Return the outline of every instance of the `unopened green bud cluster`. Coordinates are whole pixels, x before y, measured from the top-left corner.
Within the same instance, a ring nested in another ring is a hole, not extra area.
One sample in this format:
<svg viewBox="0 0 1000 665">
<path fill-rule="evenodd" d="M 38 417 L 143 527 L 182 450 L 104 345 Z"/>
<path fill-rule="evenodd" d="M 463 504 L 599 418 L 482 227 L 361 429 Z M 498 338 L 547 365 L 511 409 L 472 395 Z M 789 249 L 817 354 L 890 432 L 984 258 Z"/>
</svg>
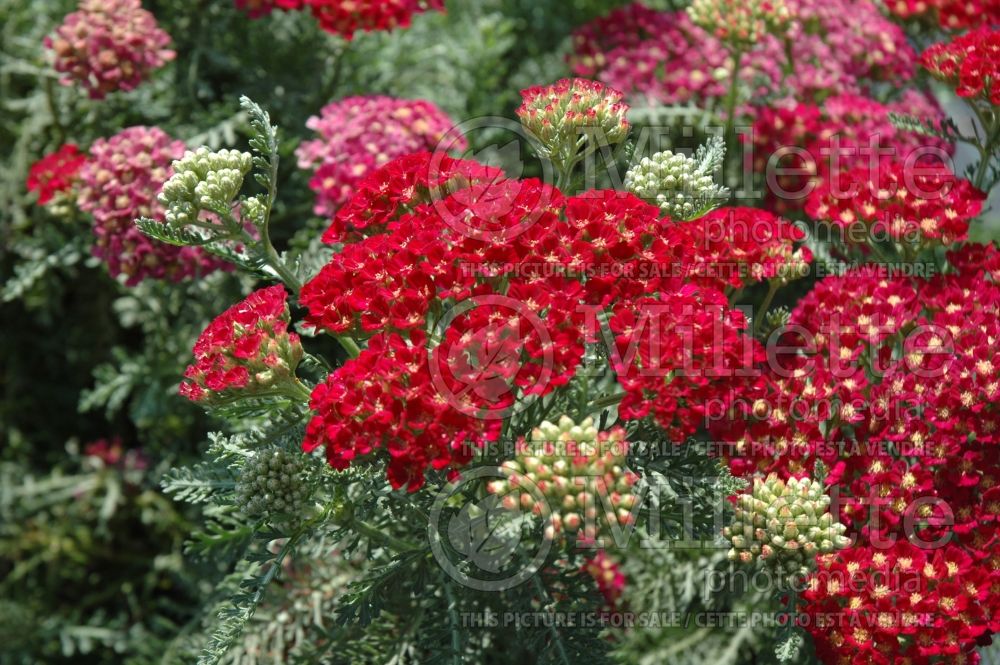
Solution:
<svg viewBox="0 0 1000 665">
<path fill-rule="evenodd" d="M 309 457 L 303 453 L 276 449 L 259 451 L 245 463 L 235 490 L 237 503 L 246 515 L 257 517 L 270 517 L 276 515 L 301 515 L 308 512 L 314 484 L 313 466 Z"/>
<path fill-rule="evenodd" d="M 844 535 L 846 527 L 833 519 L 829 511 L 830 499 L 825 493 L 821 482 L 808 478 L 794 478 L 784 481 L 772 474 L 765 479 L 755 478 L 752 492 L 740 495 L 736 507 L 733 523 L 722 532 L 732 545 L 729 555 L 730 559 L 748 563 L 760 560 L 787 581 L 795 581 L 815 569 L 817 555 L 830 553 L 846 547 L 850 542 Z"/>
<path fill-rule="evenodd" d="M 728 195 L 728 189 L 716 184 L 713 173 L 721 165 L 725 152 L 723 143 L 714 139 L 697 151 L 693 157 L 666 150 L 643 158 L 627 171 L 624 182 L 625 188 L 641 198 L 657 206 L 672 219 L 686 221 L 698 218 L 723 203 Z"/>
<path fill-rule="evenodd" d="M 520 442 L 515 459 L 504 462 L 500 469 L 506 479 L 491 482 L 487 490 L 501 497 L 505 509 L 533 512 L 545 521 L 544 536 L 550 540 L 562 539 L 568 535 L 590 541 L 607 534 L 612 525 L 628 525 L 633 521 L 632 510 L 638 499 L 633 489 L 640 477 L 625 467 L 628 444 L 625 440 L 625 431 L 619 428 L 599 433 L 590 417 L 578 424 L 565 415 L 556 424 L 546 421 L 533 431 L 529 440 Z"/>
<path fill-rule="evenodd" d="M 252 156 L 248 153 L 225 149 L 213 152 L 202 146 L 195 151 L 187 151 L 182 159 L 173 162 L 173 175 L 164 185 L 158 198 L 166 209 L 166 222 L 179 225 L 188 224 L 197 220 L 200 211 L 205 210 L 221 214 L 228 212 L 234 199 L 242 187 L 244 179 L 252 167 Z"/>
</svg>

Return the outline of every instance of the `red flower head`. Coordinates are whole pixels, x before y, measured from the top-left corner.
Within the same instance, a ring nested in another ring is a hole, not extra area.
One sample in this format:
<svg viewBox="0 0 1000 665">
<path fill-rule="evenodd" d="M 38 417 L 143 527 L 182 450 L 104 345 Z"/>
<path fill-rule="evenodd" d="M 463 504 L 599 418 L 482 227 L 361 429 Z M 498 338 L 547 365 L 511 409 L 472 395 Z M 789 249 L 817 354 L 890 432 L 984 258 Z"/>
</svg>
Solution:
<svg viewBox="0 0 1000 665">
<path fill-rule="evenodd" d="M 70 192 L 77 180 L 79 172 L 86 160 L 86 156 L 80 153 L 76 145 L 72 144 L 65 144 L 54 153 L 47 155 L 32 165 L 30 169 L 26 184 L 28 191 L 38 192 L 38 203 L 44 205 L 52 201 L 55 196 Z"/>
<path fill-rule="evenodd" d="M 909 168 L 899 161 L 877 167 L 858 167 L 840 175 L 838 182 L 822 182 L 809 197 L 805 211 L 815 219 L 828 221 L 846 230 L 850 241 L 860 237 L 889 238 L 921 246 L 939 243 L 948 245 L 966 238 L 970 220 L 980 213 L 985 195 L 965 180 L 957 177 L 943 166 L 936 167 L 922 166 Z"/>
<path fill-rule="evenodd" d="M 379 335 L 370 339 L 366 349 L 329 375 L 325 381 L 314 389 L 310 406 L 317 413 L 308 425 L 303 445 L 306 453 L 324 445 L 327 459 L 334 469 L 341 469 L 377 454 L 388 457 L 387 475 L 391 486 L 415 491 L 424 485 L 426 472 L 430 470 L 453 470 L 469 461 L 475 448 L 499 437 L 502 420 L 478 418 L 463 412 L 435 384 L 428 361 L 427 341 L 421 332 L 413 332 L 408 338 L 395 334 Z"/>
<path fill-rule="evenodd" d="M 184 373 L 186 380 L 180 385 L 180 394 L 193 401 L 212 406 L 238 395 L 282 395 L 297 399 L 301 397 L 303 390 L 293 375 L 303 353 L 298 335 L 287 331 L 290 319 L 284 286 L 276 285 L 255 292 L 217 317 L 203 332 L 192 349 L 196 360 Z"/>
<path fill-rule="evenodd" d="M 613 608 L 617 606 L 624 592 L 627 580 L 618 563 L 601 550 L 592 558 L 588 560 L 581 566 L 581 570 L 593 578 L 599 591 L 604 598 L 607 606 Z"/>
<path fill-rule="evenodd" d="M 932 75 L 953 85 L 958 95 L 966 98 L 982 97 L 994 105 L 1000 105 L 1000 30 L 985 26 L 954 39 L 950 42 L 934 44 L 921 55 L 921 63 Z"/>
</svg>

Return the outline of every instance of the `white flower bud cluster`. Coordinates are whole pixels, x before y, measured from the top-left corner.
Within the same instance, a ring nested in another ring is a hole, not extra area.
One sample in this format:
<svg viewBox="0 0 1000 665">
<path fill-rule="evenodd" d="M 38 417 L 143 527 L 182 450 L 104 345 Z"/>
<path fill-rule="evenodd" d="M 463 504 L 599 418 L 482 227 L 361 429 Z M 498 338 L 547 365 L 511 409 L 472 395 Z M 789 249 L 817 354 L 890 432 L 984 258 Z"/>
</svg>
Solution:
<svg viewBox="0 0 1000 665">
<path fill-rule="evenodd" d="M 732 524 L 724 529 L 723 534 L 731 542 L 730 559 L 749 564 L 758 559 L 788 581 L 797 580 L 815 569 L 817 555 L 830 553 L 848 546 L 849 540 L 844 534 L 846 527 L 833 519 L 829 511 L 830 501 L 821 482 L 808 478 L 792 478 L 785 482 L 772 473 L 765 479 L 755 478 L 752 492 L 739 496 Z"/>
<path fill-rule="evenodd" d="M 236 502 L 246 515 L 265 517 L 280 515 L 300 516 L 307 512 L 314 484 L 314 477 L 310 458 L 303 453 L 273 449 L 258 452 L 245 463 L 235 490 Z"/>
<path fill-rule="evenodd" d="M 592 542 L 613 525 L 627 525 L 632 523 L 632 509 L 638 500 L 632 489 L 640 477 L 625 467 L 627 447 L 624 430 L 619 427 L 607 432 L 598 432 L 590 417 L 578 424 L 564 415 L 557 424 L 546 421 L 533 431 L 530 440 L 521 442 L 515 459 L 504 462 L 500 470 L 507 478 L 490 483 L 487 490 L 502 497 L 504 508 L 531 512 L 545 519 L 544 536 L 552 541 L 570 535 Z"/>
<path fill-rule="evenodd" d="M 692 157 L 666 150 L 643 158 L 628 170 L 623 184 L 627 190 L 657 206 L 672 219 L 686 221 L 698 218 L 724 202 L 730 193 L 727 188 L 716 184 L 713 174 L 717 167 L 721 165 L 725 150 L 721 140 L 715 136 L 706 146 L 702 146 Z"/>
<path fill-rule="evenodd" d="M 242 187 L 244 179 L 252 167 L 252 157 L 249 153 L 225 149 L 213 152 L 202 146 L 195 151 L 187 151 L 182 159 L 173 162 L 173 174 L 160 190 L 159 201 L 166 209 L 166 221 L 171 224 L 183 225 L 196 221 L 201 210 L 224 214 L 230 210 L 232 202 Z"/>
</svg>

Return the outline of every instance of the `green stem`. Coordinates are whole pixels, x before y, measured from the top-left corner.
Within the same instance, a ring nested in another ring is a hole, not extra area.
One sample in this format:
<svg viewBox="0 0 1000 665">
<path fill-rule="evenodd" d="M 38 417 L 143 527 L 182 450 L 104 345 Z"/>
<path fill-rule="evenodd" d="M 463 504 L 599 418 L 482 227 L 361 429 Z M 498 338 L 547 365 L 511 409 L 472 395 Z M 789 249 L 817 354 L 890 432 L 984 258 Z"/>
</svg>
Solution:
<svg viewBox="0 0 1000 665">
<path fill-rule="evenodd" d="M 731 148 L 730 141 L 735 129 L 735 112 L 738 98 L 739 76 L 743 53 L 739 50 L 735 50 L 732 54 L 734 62 L 730 85 L 726 99 L 726 119 L 724 139 L 727 145 L 727 157 L 736 153 Z"/>
<path fill-rule="evenodd" d="M 555 622 L 547 622 L 561 662 L 565 665 L 572 664 L 565 650 L 562 638 L 556 626 Z M 541 598 L 544 605 L 548 605 L 550 601 L 548 593 L 541 578 L 541 573 L 537 572 L 532 578 L 536 590 Z"/>
<path fill-rule="evenodd" d="M 986 176 L 988 172 L 988 168 L 993 156 L 993 148 L 1000 136 L 1000 123 L 996 123 L 996 115 L 992 113 L 992 121 L 988 122 L 985 114 L 974 105 L 970 105 L 984 129 L 985 144 L 975 144 L 980 154 L 980 161 L 974 177 L 973 184 L 977 189 L 984 190 Z"/>
<path fill-rule="evenodd" d="M 55 92 L 53 79 L 46 77 L 43 87 L 45 96 L 52 121 L 52 125 L 55 131 L 57 140 L 60 144 L 64 143 L 66 139 L 66 132 L 62 123 L 58 107 L 55 98 Z"/>
<path fill-rule="evenodd" d="M 768 291 L 759 309 L 759 315 L 754 318 L 753 332 L 754 336 L 758 335 L 763 321 L 774 297 L 779 288 L 779 284 L 777 280 L 770 280 L 769 283 Z"/>
<path fill-rule="evenodd" d="M 595 412 L 596 411 L 619 404 L 624 397 L 626 393 L 622 392 L 600 398 L 591 402 L 586 406 L 586 410 L 583 415 Z"/>
<path fill-rule="evenodd" d="M 355 527 L 359 533 L 365 536 L 370 540 L 376 541 L 390 549 L 400 552 L 412 551 L 418 549 L 416 545 L 387 534 L 383 532 L 374 526 L 362 520 L 351 517 L 351 525 Z"/>
</svg>

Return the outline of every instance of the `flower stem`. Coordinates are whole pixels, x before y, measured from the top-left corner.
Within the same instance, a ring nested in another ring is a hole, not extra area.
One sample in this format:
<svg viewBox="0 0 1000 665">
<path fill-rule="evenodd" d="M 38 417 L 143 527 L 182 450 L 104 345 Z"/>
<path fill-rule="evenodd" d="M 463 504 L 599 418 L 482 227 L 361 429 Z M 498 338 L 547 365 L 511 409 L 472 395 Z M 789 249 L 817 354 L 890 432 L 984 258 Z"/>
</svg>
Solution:
<svg viewBox="0 0 1000 665">
<path fill-rule="evenodd" d="M 754 336 L 758 335 L 760 331 L 760 327 L 763 321 L 775 295 L 779 288 L 779 284 L 777 280 L 770 280 L 767 293 L 759 309 L 759 314 L 754 318 L 753 331 Z"/>
<path fill-rule="evenodd" d="M 400 539 L 385 533 L 374 526 L 362 520 L 352 517 L 351 522 L 358 532 L 368 538 L 398 552 L 404 552 L 418 549 L 416 545 Z"/>
</svg>

